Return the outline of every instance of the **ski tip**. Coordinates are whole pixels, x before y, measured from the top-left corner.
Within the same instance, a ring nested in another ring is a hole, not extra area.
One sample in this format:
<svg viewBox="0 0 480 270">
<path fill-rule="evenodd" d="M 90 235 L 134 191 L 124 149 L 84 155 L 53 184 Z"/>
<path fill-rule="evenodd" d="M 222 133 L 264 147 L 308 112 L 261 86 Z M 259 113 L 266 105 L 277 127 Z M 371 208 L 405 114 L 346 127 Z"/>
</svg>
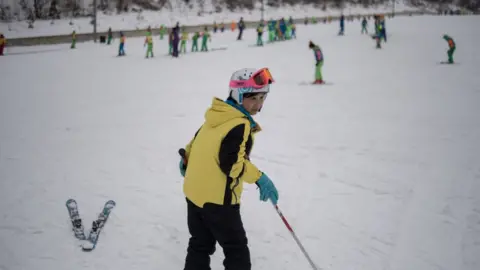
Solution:
<svg viewBox="0 0 480 270">
<path fill-rule="evenodd" d="M 94 250 L 95 247 L 96 246 L 91 243 L 87 243 L 89 244 L 85 244 L 81 245 L 82 251 L 86 252 L 90 252 Z"/>
<path fill-rule="evenodd" d="M 67 208 L 70 204 L 77 204 L 75 199 L 68 199 L 65 204 L 66 204 Z"/>
<path fill-rule="evenodd" d="M 109 205 L 116 206 L 116 202 L 113 200 L 108 200 L 106 203 L 106 205 Z"/>
</svg>

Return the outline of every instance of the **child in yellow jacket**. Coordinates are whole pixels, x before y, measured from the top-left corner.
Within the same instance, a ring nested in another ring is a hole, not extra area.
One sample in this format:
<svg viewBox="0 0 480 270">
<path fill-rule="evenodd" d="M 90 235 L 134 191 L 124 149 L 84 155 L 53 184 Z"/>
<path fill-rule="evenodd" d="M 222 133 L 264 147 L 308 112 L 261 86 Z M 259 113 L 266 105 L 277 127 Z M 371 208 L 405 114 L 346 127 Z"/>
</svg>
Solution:
<svg viewBox="0 0 480 270">
<path fill-rule="evenodd" d="M 180 53 L 186 53 L 186 43 L 189 37 L 188 38 L 188 33 L 184 27 L 182 33 L 181 38 Z"/>
<path fill-rule="evenodd" d="M 144 47 L 147 46 L 146 58 L 152 57 L 151 58 L 155 57 L 154 56 L 153 51 L 153 41 L 152 36 L 149 31 L 149 35 L 148 33 L 145 39 L 144 46 Z"/>
</svg>

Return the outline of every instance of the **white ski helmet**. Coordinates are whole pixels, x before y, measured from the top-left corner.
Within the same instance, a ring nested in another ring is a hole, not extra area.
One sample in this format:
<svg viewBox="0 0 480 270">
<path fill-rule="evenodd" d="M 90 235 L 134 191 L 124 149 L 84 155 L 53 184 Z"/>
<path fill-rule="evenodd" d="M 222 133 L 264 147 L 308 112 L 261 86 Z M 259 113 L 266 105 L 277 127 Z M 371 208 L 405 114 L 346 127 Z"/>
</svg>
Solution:
<svg viewBox="0 0 480 270">
<path fill-rule="evenodd" d="M 250 87 L 229 87 L 229 97 L 233 98 L 238 104 L 242 104 L 243 100 L 243 95 L 247 93 L 265 93 L 265 94 L 269 93 L 270 87 L 269 83 L 263 87 L 258 89 Z M 243 68 L 239 70 L 234 72 L 231 77 L 230 81 L 244 81 L 249 80 L 252 76 L 254 74 L 258 71 L 258 69 L 252 68 Z"/>
</svg>

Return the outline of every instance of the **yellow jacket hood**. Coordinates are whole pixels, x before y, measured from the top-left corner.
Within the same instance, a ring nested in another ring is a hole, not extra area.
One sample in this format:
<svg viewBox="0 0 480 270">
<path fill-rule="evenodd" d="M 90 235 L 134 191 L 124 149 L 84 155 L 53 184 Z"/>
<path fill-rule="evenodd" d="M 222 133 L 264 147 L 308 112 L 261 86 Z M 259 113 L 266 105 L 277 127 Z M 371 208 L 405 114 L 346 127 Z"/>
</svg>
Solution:
<svg viewBox="0 0 480 270">
<path fill-rule="evenodd" d="M 205 124 L 213 128 L 217 127 L 235 118 L 247 118 L 251 123 L 252 128 L 255 133 L 261 130 L 260 126 L 253 119 L 247 112 L 243 112 L 233 106 L 222 100 L 218 98 L 213 98 L 212 104 L 205 114 Z"/>
</svg>

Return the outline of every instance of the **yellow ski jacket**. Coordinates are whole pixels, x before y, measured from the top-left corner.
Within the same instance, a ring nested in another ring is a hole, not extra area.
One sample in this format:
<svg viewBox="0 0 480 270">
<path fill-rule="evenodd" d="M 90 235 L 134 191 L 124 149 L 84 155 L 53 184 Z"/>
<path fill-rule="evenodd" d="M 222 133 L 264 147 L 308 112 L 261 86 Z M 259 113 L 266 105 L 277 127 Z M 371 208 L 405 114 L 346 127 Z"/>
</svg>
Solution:
<svg viewBox="0 0 480 270">
<path fill-rule="evenodd" d="M 219 205 L 226 205 L 239 204 L 243 189 L 243 182 L 254 184 L 263 173 L 249 160 L 249 155 L 252 148 L 255 134 L 261 130 L 258 124 L 252 121 L 243 113 L 236 108 L 218 98 L 214 98 L 211 106 L 205 114 L 205 122 L 185 148 L 188 161 L 183 188 L 185 196 L 197 206 L 203 208 L 205 203 L 211 203 Z"/>
</svg>

